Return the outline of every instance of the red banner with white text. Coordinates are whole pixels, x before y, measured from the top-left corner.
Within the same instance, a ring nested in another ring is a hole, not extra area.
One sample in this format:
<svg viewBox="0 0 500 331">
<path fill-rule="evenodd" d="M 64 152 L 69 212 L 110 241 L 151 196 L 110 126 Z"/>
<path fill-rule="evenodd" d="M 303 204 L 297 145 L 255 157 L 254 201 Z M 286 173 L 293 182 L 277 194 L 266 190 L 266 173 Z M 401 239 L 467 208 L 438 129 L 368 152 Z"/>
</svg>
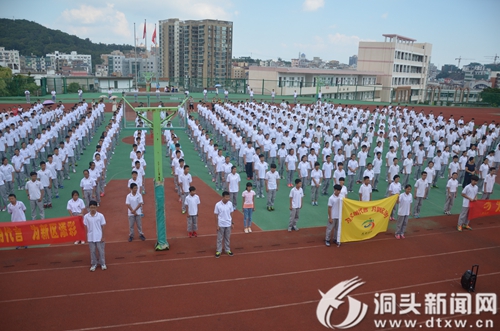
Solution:
<svg viewBox="0 0 500 331">
<path fill-rule="evenodd" d="M 470 201 L 469 208 L 468 219 L 470 220 L 481 217 L 496 215 L 500 215 L 500 200 L 478 200 L 474 201 Z"/>
<path fill-rule="evenodd" d="M 72 242 L 79 240 L 86 241 L 86 232 L 83 223 L 83 217 L 79 216 L 73 216 L 69 217 L 55 218 L 50 219 L 21 222 L 4 222 L 0 223 L 0 247 L 8 247 L 53 244 Z"/>
</svg>

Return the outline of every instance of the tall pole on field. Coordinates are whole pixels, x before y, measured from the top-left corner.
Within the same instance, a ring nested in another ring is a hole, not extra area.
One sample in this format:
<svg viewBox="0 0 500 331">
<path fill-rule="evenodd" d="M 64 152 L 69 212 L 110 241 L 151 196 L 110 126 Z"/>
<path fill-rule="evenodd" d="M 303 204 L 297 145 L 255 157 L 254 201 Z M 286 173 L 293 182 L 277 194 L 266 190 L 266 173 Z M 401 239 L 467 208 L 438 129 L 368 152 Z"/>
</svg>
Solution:
<svg viewBox="0 0 500 331">
<path fill-rule="evenodd" d="M 155 72 L 156 78 L 156 88 L 158 88 L 159 83 L 158 66 L 158 49 L 156 40 L 157 36 L 156 28 L 156 24 L 155 22 L 154 37 L 155 55 L 156 68 Z"/>
<path fill-rule="evenodd" d="M 134 44 L 135 62 L 135 89 L 138 89 L 138 76 L 137 59 L 137 50 L 136 46 L 137 42 L 136 33 L 136 26 L 134 22 Z"/>
<path fill-rule="evenodd" d="M 147 35 L 146 24 L 146 20 L 145 18 L 144 27 L 144 35 L 143 37 L 145 41 L 145 46 L 146 54 L 148 50 L 147 47 Z"/>
<path fill-rule="evenodd" d="M 148 105 L 148 107 L 133 107 L 126 98 L 124 100 L 126 104 L 132 108 L 143 121 L 151 126 L 153 130 L 154 151 L 153 155 L 154 165 L 154 187 L 156 219 L 157 242 L 155 244 L 155 250 L 160 251 L 169 250 L 170 246 L 167 239 L 166 219 L 165 206 L 165 195 L 163 169 L 162 136 L 162 125 L 172 120 L 177 114 L 179 107 L 152 107 Z M 172 113 L 162 120 L 160 114 L 165 111 L 172 111 Z M 145 112 L 152 113 L 152 121 L 146 116 L 141 115 Z M 186 97 L 178 106 L 183 107 L 188 99 Z"/>
</svg>

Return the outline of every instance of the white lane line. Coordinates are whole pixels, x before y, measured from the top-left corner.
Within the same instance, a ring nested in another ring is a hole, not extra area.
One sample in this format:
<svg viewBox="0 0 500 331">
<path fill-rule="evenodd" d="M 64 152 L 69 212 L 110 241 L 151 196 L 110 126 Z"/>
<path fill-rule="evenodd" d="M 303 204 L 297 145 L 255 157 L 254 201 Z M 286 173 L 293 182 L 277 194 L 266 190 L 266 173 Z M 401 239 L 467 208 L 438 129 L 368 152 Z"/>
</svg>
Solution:
<svg viewBox="0 0 500 331">
<path fill-rule="evenodd" d="M 275 309 L 285 308 L 290 307 L 315 303 L 319 302 L 319 297 L 318 299 L 286 304 L 254 308 L 223 312 L 208 314 L 187 316 L 163 319 L 154 320 L 130 323 L 84 328 L 68 330 L 66 331 L 88 331 L 102 329 L 122 328 L 127 327 L 171 322 L 194 319 L 214 317 L 219 316 L 230 315 Z M 387 292 L 393 292 L 398 290 L 417 287 L 449 282 L 458 280 L 455 278 L 443 280 L 423 283 L 386 289 L 382 290 L 359 293 L 351 296 L 359 296 L 376 293 Z M 491 276 L 500 274 L 500 272 L 496 272 L 492 273 L 482 274 L 481 277 Z"/>
<path fill-rule="evenodd" d="M 334 270 L 339 269 L 351 268 L 388 263 L 391 263 L 432 257 L 452 255 L 499 248 L 500 246 L 492 246 L 494 247 L 489 247 L 456 251 L 411 257 L 406 257 L 395 259 L 369 262 L 350 265 L 345 265 L 313 269 L 287 272 L 247 277 L 241 277 L 226 279 L 220 279 L 216 280 L 164 285 L 145 287 L 111 290 L 92 292 L 87 292 L 38 297 L 22 298 L 18 299 L 4 300 L 0 301 L 0 303 L 6 303 L 26 301 L 74 297 L 90 295 L 95 295 L 127 292 L 149 290 L 154 290 L 171 288 L 191 286 L 224 283 L 238 281 L 243 281 L 270 278 L 296 275 Z"/>
</svg>

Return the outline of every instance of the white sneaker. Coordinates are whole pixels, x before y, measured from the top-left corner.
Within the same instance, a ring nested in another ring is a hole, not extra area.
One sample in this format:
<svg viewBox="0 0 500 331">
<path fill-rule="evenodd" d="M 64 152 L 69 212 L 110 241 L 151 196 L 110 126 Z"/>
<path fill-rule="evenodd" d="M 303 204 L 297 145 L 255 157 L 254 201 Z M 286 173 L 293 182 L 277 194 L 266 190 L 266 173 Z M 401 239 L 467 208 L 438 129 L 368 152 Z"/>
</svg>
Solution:
<svg viewBox="0 0 500 331">
<path fill-rule="evenodd" d="M 76 173 L 76 169 L 73 169 L 73 173 Z"/>
<path fill-rule="evenodd" d="M 245 228 L 244 231 L 244 233 L 248 233 L 248 228 Z"/>
<path fill-rule="evenodd" d="M 97 265 L 93 265 L 90 267 L 90 271 L 93 272 L 96 270 Z"/>
<path fill-rule="evenodd" d="M 101 264 L 101 269 L 104 270 L 108 269 L 107 268 L 107 267 L 104 263 L 102 266 Z"/>
<path fill-rule="evenodd" d="M 250 234 L 252 231 L 252 230 L 249 226 L 248 231 Z"/>
<path fill-rule="evenodd" d="M 80 243 L 80 241 L 75 241 L 74 244 L 76 245 Z"/>
</svg>

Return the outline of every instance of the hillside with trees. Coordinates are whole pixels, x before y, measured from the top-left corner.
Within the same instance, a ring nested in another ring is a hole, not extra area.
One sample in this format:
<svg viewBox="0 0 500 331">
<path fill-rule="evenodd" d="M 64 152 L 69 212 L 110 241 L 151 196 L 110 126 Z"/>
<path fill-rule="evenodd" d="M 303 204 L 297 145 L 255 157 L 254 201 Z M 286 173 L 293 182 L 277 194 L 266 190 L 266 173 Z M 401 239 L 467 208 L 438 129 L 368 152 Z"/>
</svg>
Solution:
<svg viewBox="0 0 500 331">
<path fill-rule="evenodd" d="M 47 28 L 35 22 L 24 20 L 16 20 L 0 18 L 0 46 L 5 47 L 6 51 L 14 49 L 19 51 L 20 55 L 28 55 L 44 56 L 49 53 L 56 51 L 67 53 L 74 51 L 80 54 L 91 54 L 93 65 L 102 63 L 102 61 L 99 55 L 109 53 L 114 50 L 128 51 L 134 48 L 130 45 L 119 45 L 113 44 L 93 43 L 89 38 L 83 39 L 76 36 L 68 34 L 59 30 L 55 30 Z"/>
</svg>

